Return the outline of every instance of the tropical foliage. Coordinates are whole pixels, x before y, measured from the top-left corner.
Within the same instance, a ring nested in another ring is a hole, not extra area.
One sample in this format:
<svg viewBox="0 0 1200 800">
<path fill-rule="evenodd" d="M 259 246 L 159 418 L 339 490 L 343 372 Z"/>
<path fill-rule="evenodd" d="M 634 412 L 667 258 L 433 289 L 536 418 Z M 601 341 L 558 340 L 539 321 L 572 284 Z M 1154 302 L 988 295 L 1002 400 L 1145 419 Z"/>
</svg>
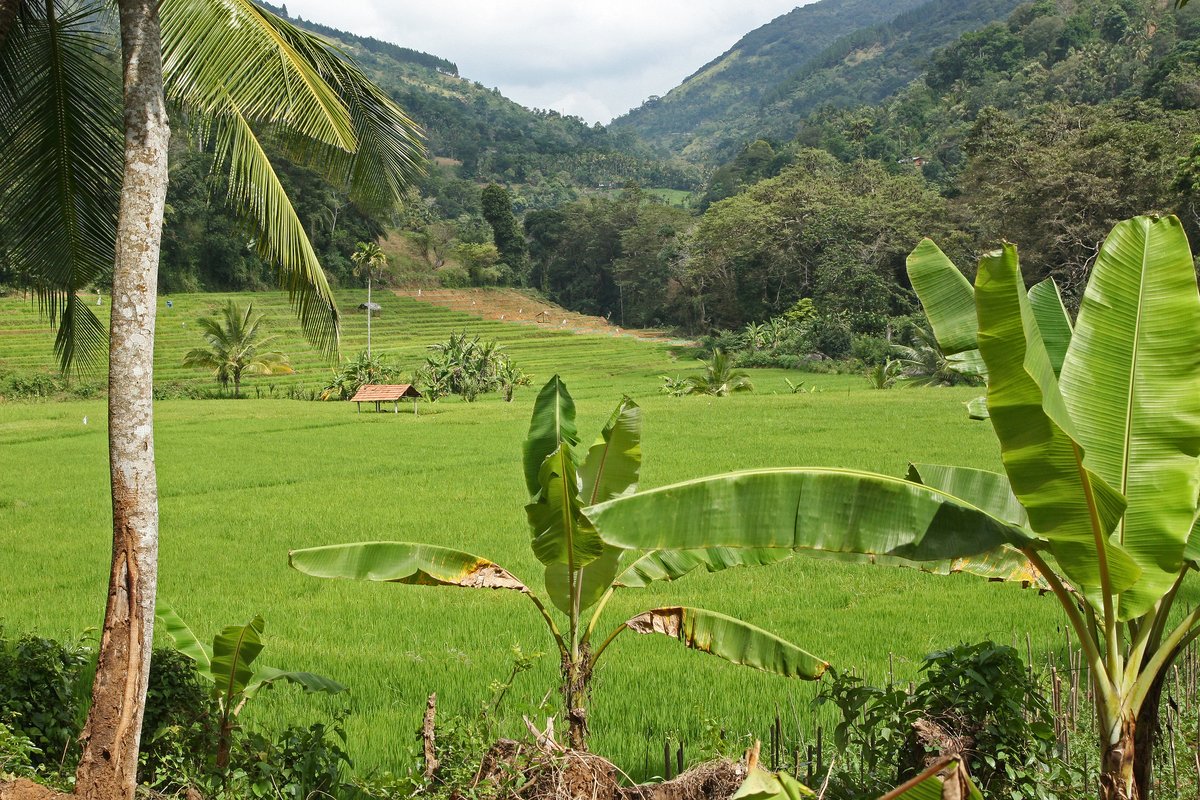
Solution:
<svg viewBox="0 0 1200 800">
<path fill-rule="evenodd" d="M 502 390 L 507 401 L 511 401 L 513 393 L 517 387 L 528 384 L 530 380 L 511 360 L 496 341 L 481 341 L 479 335 L 472 337 L 465 332 L 452 333 L 446 341 L 429 345 L 425 363 L 417 372 L 415 380 L 426 398 L 433 401 L 450 394 L 459 396 L 471 403 L 481 394 Z"/>
<path fill-rule="evenodd" d="M 663 376 L 664 384 L 661 391 L 672 396 L 701 395 L 724 397 L 730 394 L 753 391 L 753 384 L 745 371 L 735 369 L 736 357 L 725 352 L 719 348 L 715 348 L 710 358 L 701 362 L 705 367 L 702 375 L 679 378 Z"/>
<path fill-rule="evenodd" d="M 246 0 L 231 3 L 119 0 L 114 15 L 103 1 L 68 4 L 7 0 L 0 7 L 0 196 L 5 262 L 28 281 L 59 332 L 55 348 L 63 371 L 95 365 L 109 345 L 109 452 L 113 523 L 112 569 L 91 705 L 84 731 L 75 791 L 84 798 L 133 797 L 152 641 L 158 546 L 157 480 L 153 441 L 153 364 L 157 281 L 167 190 L 170 119 L 208 150 L 227 178 L 226 199 L 246 222 L 261 257 L 275 265 L 308 337 L 329 356 L 338 350 L 338 319 L 326 277 L 258 135 L 268 132 L 300 160 L 319 168 L 364 206 L 391 207 L 399 198 L 420 154 L 416 126 L 340 52 Z M 107 333 L 77 292 L 106 275 L 111 264 L 112 304 Z"/>
<path fill-rule="evenodd" d="M 211 645 L 202 642 L 172 609 L 160 602 L 157 612 L 158 621 L 177 649 L 196 664 L 198 674 L 212 685 L 212 692 L 218 707 L 218 749 L 215 764 L 220 770 L 227 767 L 238 716 L 247 704 L 262 689 L 280 681 L 293 683 L 303 688 L 305 692 L 336 694 L 345 691 L 346 687 L 328 678 L 308 672 L 286 671 L 254 664 L 264 647 L 262 639 L 264 620 L 258 615 L 244 625 L 227 626 L 214 638 Z"/>
<path fill-rule="evenodd" d="M 394 384 L 402 374 L 401 368 L 393 362 L 381 355 L 371 355 L 363 351 L 352 358 L 346 359 L 333 375 L 331 380 L 321 391 L 320 400 L 349 400 L 364 384 Z"/>
<path fill-rule="evenodd" d="M 604 607 L 618 588 L 641 587 L 657 580 L 674 580 L 702 567 L 712 571 L 743 565 L 775 563 L 788 555 L 787 551 L 713 549 L 699 541 L 682 553 L 622 548 L 603 543 L 582 511 L 585 506 L 636 493 L 641 460 L 640 408 L 627 398 L 621 401 L 594 442 L 584 451 L 576 428 L 574 401 L 557 375 L 544 386 L 537 399 L 523 453 L 523 468 L 530 501 L 526 507 L 534 556 L 545 566 L 546 595 L 557 614 L 527 584 L 489 559 L 437 546 L 396 542 L 368 542 L 294 550 L 288 555 L 291 567 L 317 577 L 514 591 L 528 598 L 540 612 L 561 657 L 561 692 L 572 748 L 586 748 L 587 704 L 596 662 L 622 631 L 665 635 L 688 647 L 740 664 L 787 677 L 816 679 L 826 670 L 826 662 L 761 629 L 716 612 L 690 607 L 655 607 L 621 622 L 598 645 L 594 635 Z"/>
<path fill-rule="evenodd" d="M 226 388 L 232 381 L 234 398 L 239 396 L 241 380 L 244 375 L 271 375 L 288 374 L 293 371 L 284 354 L 266 349 L 276 337 L 263 335 L 262 326 L 263 314 L 254 315 L 252 302 L 241 308 L 231 299 L 222 307 L 219 318 L 201 317 L 197 321 L 209 346 L 192 350 L 184 357 L 184 365 L 212 370 L 221 386 Z"/>
<path fill-rule="evenodd" d="M 1188 243 L 1176 217 L 1139 217 L 1118 224 L 1102 246 L 1073 326 L 1055 291 L 1025 289 L 1013 244 L 983 256 L 974 286 L 929 242 L 916 249 L 909 270 L 944 353 L 982 361 L 988 377 L 987 404 L 1006 474 L 956 467 L 916 465 L 904 481 L 864 472 L 796 468 L 733 473 L 608 501 L 586 510 L 604 542 L 620 547 L 685 549 L 696 542 L 733 547 L 777 547 L 947 571 L 966 571 L 994 578 L 1044 582 L 1061 603 L 1090 671 L 1101 736 L 1101 797 L 1146 797 L 1162 682 L 1180 649 L 1200 635 L 1200 611 L 1170 618 L 1179 586 L 1196 561 L 1188 544 L 1195 524 L 1200 486 L 1200 299 Z"/>
</svg>

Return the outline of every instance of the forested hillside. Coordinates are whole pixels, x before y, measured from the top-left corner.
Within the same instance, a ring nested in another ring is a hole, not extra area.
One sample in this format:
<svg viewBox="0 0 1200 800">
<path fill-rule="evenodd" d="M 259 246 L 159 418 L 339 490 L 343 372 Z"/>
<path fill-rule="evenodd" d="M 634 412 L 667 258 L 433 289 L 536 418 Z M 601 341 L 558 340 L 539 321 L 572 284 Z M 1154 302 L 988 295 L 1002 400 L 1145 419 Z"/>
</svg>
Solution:
<svg viewBox="0 0 1200 800">
<path fill-rule="evenodd" d="M 1017 7 L 1007 18 L 966 32 L 951 44 L 927 55 L 927 67 L 910 83 L 881 103 L 842 107 L 825 103 L 799 120 L 795 139 L 755 140 L 713 173 L 701 205 L 706 211 L 694 222 L 676 218 L 647 226 L 614 201 L 589 201 L 526 217 L 535 271 L 552 295 L 596 313 L 622 314 L 626 324 L 665 323 L 700 331 L 757 323 L 799 308 L 820 333 L 795 347 L 836 357 L 849 354 L 853 341 L 904 327 L 916 308 L 904 272 L 904 257 L 921 236 L 933 236 L 964 269 L 1001 238 L 1019 243 L 1028 278 L 1055 276 L 1072 305 L 1105 234 L 1117 220 L 1149 211 L 1181 214 L 1194 243 L 1200 241 L 1196 202 L 1200 184 L 1200 9 L 1150 0 L 1040 0 Z M 830 83 L 855 73 L 856 63 L 822 68 Z"/>
<path fill-rule="evenodd" d="M 960 35 L 1008 15 L 1021 0 L 927 0 L 874 5 L 869 9 L 857 4 L 824 0 L 799 8 L 748 35 L 733 48 L 660 99 L 653 98 L 613 123 L 613 128 L 633 130 L 649 142 L 696 163 L 709 164 L 730 158 L 745 144 L 763 136 L 787 141 L 795 135 L 797 123 L 813 110 L 823 106 L 846 107 L 879 102 L 897 92 L 923 72 L 933 51 L 957 40 Z"/>
<path fill-rule="evenodd" d="M 612 122 L 613 129 L 633 131 L 663 152 L 684 153 L 701 162 L 727 138 L 722 132 L 731 121 L 754 115 L 764 97 L 785 77 L 845 34 L 883 22 L 922 4 L 925 0 L 899 0 L 883 3 L 872 0 L 822 0 L 796 8 L 749 33 L 725 53 L 706 64 L 661 98 L 653 97 Z"/>
<path fill-rule="evenodd" d="M 499 91 L 458 75 L 457 67 L 449 61 L 299 19 L 292 21 L 341 44 L 378 84 L 425 129 L 430 156 L 445 162 L 455 162 L 457 176 L 472 181 L 494 181 L 523 187 L 522 194 L 532 207 L 558 202 L 574 188 L 637 181 L 646 185 L 692 188 L 700 174 L 651 155 L 630 131 L 619 132 L 550 110 L 528 109 L 504 97 Z M 263 4 L 281 15 L 287 9 Z"/>
</svg>

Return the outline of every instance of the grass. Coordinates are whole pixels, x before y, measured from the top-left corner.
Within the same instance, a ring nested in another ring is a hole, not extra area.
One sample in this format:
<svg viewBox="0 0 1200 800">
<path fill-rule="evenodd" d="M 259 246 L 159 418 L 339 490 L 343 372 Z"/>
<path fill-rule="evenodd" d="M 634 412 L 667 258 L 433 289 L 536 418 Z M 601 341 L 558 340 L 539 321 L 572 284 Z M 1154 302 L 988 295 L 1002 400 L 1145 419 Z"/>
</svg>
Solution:
<svg viewBox="0 0 1200 800">
<path fill-rule="evenodd" d="M 352 687 L 349 696 L 314 699 L 286 686 L 269 692 L 246 712 L 252 724 L 280 725 L 348 705 L 350 742 L 360 770 L 401 769 L 411 761 L 425 696 L 437 691 L 442 714 L 474 712 L 507 671 L 512 643 L 528 651 L 553 649 L 531 605 L 516 594 L 322 581 L 302 577 L 285 566 L 288 548 L 360 540 L 392 539 L 433 542 L 490 557 L 536 587 L 542 571 L 529 552 L 520 455 L 536 385 L 508 405 L 491 396 L 471 405 L 451 400 L 422 408 L 422 416 L 357 413 L 347 404 L 273 400 L 164 401 L 157 404 L 156 439 L 161 508 L 160 595 L 203 635 L 263 613 L 271 665 L 326 674 Z M 463 327 L 501 341 L 538 384 L 559 370 L 578 401 L 581 432 L 589 442 L 623 392 L 644 406 L 643 488 L 731 469 L 776 465 L 838 465 L 902 475 L 908 459 L 998 468 L 998 454 L 988 426 L 967 420 L 963 407 L 973 390 L 869 390 L 861 376 L 802 376 L 822 392 L 788 394 L 783 371 L 754 370 L 757 392 L 728 398 L 668 398 L 657 393 L 658 374 L 687 372 L 661 345 L 620 338 L 564 334 L 501 322 L 486 322 L 392 297 L 382 297 L 385 310 L 374 329 L 375 346 L 414 366 L 425 345 Z M 897 680 L 911 680 L 922 655 L 945 645 L 988 638 L 1012 644 L 1031 636 L 1037 654 L 1062 644 L 1061 613 L 1052 597 L 973 579 L 797 559 L 773 567 L 700 576 L 615 597 L 600 628 L 606 631 L 642 609 L 687 603 L 733 614 L 783 635 L 837 665 L 881 681 L 893 663 Z M 0 625 L 66 636 L 100 624 L 109 553 L 110 529 L 103 402 L 0 404 L 0 571 Z M 678 648 L 675 642 L 626 634 L 608 651 L 595 679 L 592 745 L 636 777 L 657 772 L 665 737 L 678 737 L 694 757 L 711 718 L 732 737 L 746 731 L 764 739 L 777 712 L 792 744 L 829 722 L 808 709 L 815 687 L 754 672 Z M 193 318 L 225 297 L 175 296 L 173 310 L 160 309 L 158 380 L 190 379 L 178 361 L 194 341 Z M 4 300 L 0 304 L 0 369 L 46 365 L 49 335 L 30 329 L 28 307 Z M 280 296 L 254 295 L 257 308 L 270 309 L 301 374 L 281 380 L 316 386 L 324 370 L 315 354 L 299 348 Z M 512 710 L 534 710 L 553 687 L 555 666 L 548 655 L 512 689 Z M 361 317 L 346 317 L 346 351 L 360 346 Z"/>
</svg>

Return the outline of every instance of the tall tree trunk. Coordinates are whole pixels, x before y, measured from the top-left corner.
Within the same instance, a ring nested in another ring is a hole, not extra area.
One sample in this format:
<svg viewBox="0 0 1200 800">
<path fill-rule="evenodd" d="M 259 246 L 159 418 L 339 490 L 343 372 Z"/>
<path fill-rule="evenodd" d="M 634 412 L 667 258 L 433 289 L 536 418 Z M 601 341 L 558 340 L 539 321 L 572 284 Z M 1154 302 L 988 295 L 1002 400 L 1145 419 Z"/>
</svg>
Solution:
<svg viewBox="0 0 1200 800">
<path fill-rule="evenodd" d="M 1147 795 L 1140 794 L 1135 779 L 1135 756 L 1136 752 L 1135 735 L 1136 720 L 1130 717 L 1121 719 L 1119 737 L 1115 743 L 1106 741 L 1102 743 L 1101 771 L 1100 776 L 1100 800 L 1147 800 Z"/>
<path fill-rule="evenodd" d="M 367 314 L 367 350 L 368 360 L 371 356 L 371 322 L 372 310 L 371 305 L 372 301 L 371 280 L 370 274 L 368 271 L 368 289 Z"/>
<path fill-rule="evenodd" d="M 158 262 L 167 183 L 167 152 L 169 129 L 163 91 L 160 34 L 156 0 L 119 0 L 123 60 L 125 153 L 110 310 L 109 445 L 113 520 L 113 546 L 109 588 L 90 712 L 82 735 L 82 755 L 77 771 L 76 795 L 87 800 L 112 800 L 134 796 L 141 726 L 150 664 L 157 571 L 158 516 L 152 417 L 152 368 Z"/>
</svg>

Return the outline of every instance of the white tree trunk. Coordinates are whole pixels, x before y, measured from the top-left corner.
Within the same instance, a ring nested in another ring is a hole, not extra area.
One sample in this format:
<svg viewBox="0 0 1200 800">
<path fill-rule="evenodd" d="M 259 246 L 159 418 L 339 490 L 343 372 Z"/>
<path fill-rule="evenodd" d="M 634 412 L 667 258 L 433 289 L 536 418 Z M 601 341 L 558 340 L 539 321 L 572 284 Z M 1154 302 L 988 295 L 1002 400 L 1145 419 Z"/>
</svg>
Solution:
<svg viewBox="0 0 1200 800">
<path fill-rule="evenodd" d="M 160 34 L 156 0 L 119 0 L 119 9 L 123 56 L 125 155 L 110 309 L 109 444 L 113 521 L 113 550 L 106 611 L 89 715 L 82 736 L 82 754 L 77 773 L 76 795 L 89 800 L 112 800 L 134 796 L 140 734 L 151 655 L 157 570 L 158 516 L 152 417 L 152 374 L 158 262 L 167 183 L 167 149 L 170 132 L 163 93 Z"/>
</svg>

